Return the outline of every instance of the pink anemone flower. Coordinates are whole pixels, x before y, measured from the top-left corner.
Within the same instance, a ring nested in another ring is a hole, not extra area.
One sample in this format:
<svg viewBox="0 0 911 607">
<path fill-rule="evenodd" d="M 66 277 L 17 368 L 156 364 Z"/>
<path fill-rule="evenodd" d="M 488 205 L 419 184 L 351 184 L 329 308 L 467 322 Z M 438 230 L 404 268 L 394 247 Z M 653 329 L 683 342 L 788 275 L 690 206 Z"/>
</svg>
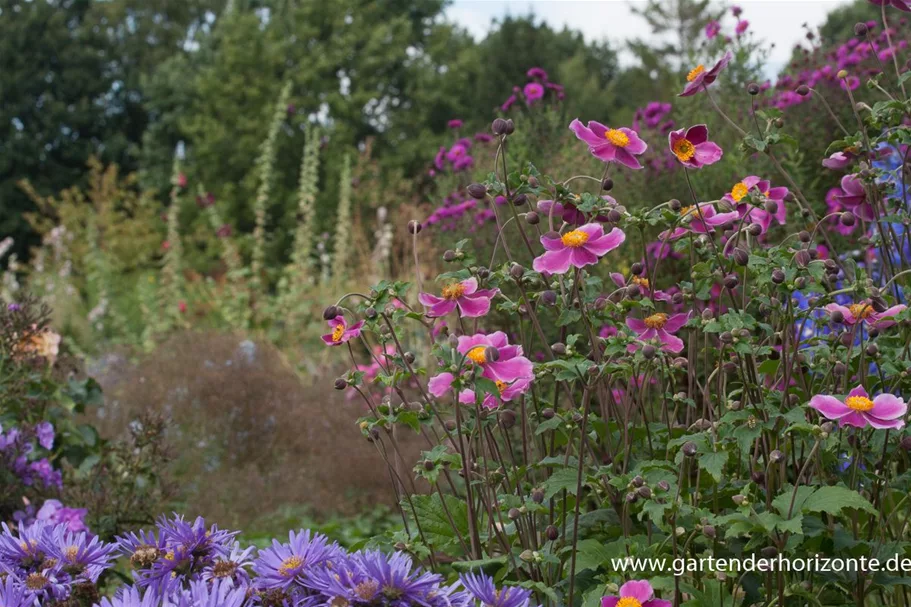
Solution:
<svg viewBox="0 0 911 607">
<path fill-rule="evenodd" d="M 633 284 L 638 285 L 643 296 L 647 298 L 651 298 L 651 291 L 649 279 L 643 276 L 632 275 L 628 283 L 622 273 L 611 273 L 610 277 L 616 286 L 621 287 L 625 287 Z M 661 290 L 654 291 L 654 300 L 669 302 L 673 299 L 671 295 Z"/>
<path fill-rule="evenodd" d="M 706 70 L 704 65 L 700 64 L 689 72 L 686 78 L 687 84 L 682 92 L 677 96 L 684 97 L 691 96 L 697 93 L 704 87 L 706 87 L 714 82 L 722 70 L 726 67 L 733 57 L 732 53 L 729 50 L 711 69 Z"/>
<path fill-rule="evenodd" d="M 892 6 L 902 11 L 907 12 L 911 12 L 911 4 L 906 0 L 867 0 L 872 4 L 879 6 L 885 5 L 886 6 Z"/>
<path fill-rule="evenodd" d="M 900 304 L 891 307 L 882 312 L 876 312 L 871 302 L 869 300 L 845 306 L 834 303 L 826 304 L 825 309 L 831 314 L 837 311 L 844 317 L 842 321 L 845 325 L 852 326 L 859 323 L 865 323 L 870 326 L 879 329 L 885 329 L 896 324 L 894 317 L 906 309 L 906 305 Z"/>
<path fill-rule="evenodd" d="M 837 420 L 841 426 L 853 426 L 859 428 L 864 428 L 869 425 L 877 429 L 898 429 L 904 426 L 903 416 L 907 413 L 908 406 L 900 397 L 884 393 L 870 399 L 868 394 L 862 386 L 858 385 L 848 395 L 843 402 L 834 396 L 826 395 L 816 395 L 810 401 L 809 405 L 830 420 Z"/>
<path fill-rule="evenodd" d="M 607 596 L 602 598 L 601 607 L 671 607 L 672 603 L 666 600 L 658 599 L 654 597 L 654 591 L 650 583 L 645 580 L 632 580 L 625 583 L 620 587 L 618 596 Z"/>
<path fill-rule="evenodd" d="M 855 149 L 847 148 L 845 150 L 835 152 L 827 158 L 822 161 L 822 166 L 832 170 L 844 170 L 852 164 L 858 155 Z"/>
<path fill-rule="evenodd" d="M 848 209 L 865 221 L 875 221 L 875 216 L 874 209 L 867 197 L 866 191 L 861 180 L 854 174 L 850 174 L 844 176 L 841 180 L 841 185 L 842 193 L 835 195 L 835 198 L 843 207 Z"/>
<path fill-rule="evenodd" d="M 763 234 L 768 231 L 773 219 L 780 225 L 786 224 L 786 208 L 785 199 L 789 192 L 787 187 L 771 187 L 769 180 L 764 180 L 756 176 L 749 176 L 733 186 L 732 190 L 723 197 L 724 200 L 737 206 L 737 212 L 741 218 L 746 217 L 748 221 L 759 224 Z M 762 208 L 756 207 L 743 200 L 754 190 L 758 191 L 764 198 L 777 203 L 777 208 L 773 214 Z"/>
<path fill-rule="evenodd" d="M 460 336 L 456 350 L 466 358 L 466 365 L 481 367 L 480 375 L 494 382 L 499 392 L 499 398 L 488 393 L 483 403 L 485 407 L 494 408 L 498 406 L 498 401 L 508 402 L 527 391 L 533 379 L 533 367 L 531 361 L 525 357 L 521 346 L 509 344 L 506 334 L 498 331 L 488 335 Z M 455 377 L 452 373 L 444 372 L 432 378 L 428 383 L 428 390 L 435 396 L 440 397 L 450 390 Z M 476 401 L 474 391 L 467 389 L 460 392 L 459 401 L 466 404 L 472 404 Z M 498 355 L 495 360 L 488 358 L 488 348 L 496 349 Z"/>
<path fill-rule="evenodd" d="M 601 256 L 618 247 L 625 241 L 625 234 L 620 228 L 613 228 L 608 234 L 604 234 L 603 228 L 600 224 L 590 223 L 579 227 L 562 235 L 553 232 L 546 234 L 539 239 L 546 250 L 544 254 L 534 259 L 533 264 L 534 270 L 538 272 L 547 272 L 553 274 L 562 274 L 567 272 L 571 266 L 579 268 L 596 263 Z"/>
<path fill-rule="evenodd" d="M 332 332 L 321 336 L 322 340 L 329 346 L 337 346 L 347 342 L 351 339 L 359 336 L 363 325 L 365 321 L 361 321 L 349 326 L 343 315 L 339 315 L 334 318 L 329 320 L 328 324 Z"/>
<path fill-rule="evenodd" d="M 683 313 L 671 315 L 664 313 L 655 313 L 643 319 L 629 317 L 626 322 L 627 326 L 637 334 L 639 340 L 644 341 L 657 340 L 661 345 L 662 350 L 673 353 L 680 353 L 684 347 L 684 342 L 673 334 L 677 332 L 686 324 L 690 317 L 690 313 Z M 630 344 L 628 350 L 632 352 L 639 348 L 634 344 Z"/>
<path fill-rule="evenodd" d="M 703 203 L 698 206 L 694 205 L 681 208 L 680 213 L 682 226 L 676 228 L 670 232 L 662 232 L 659 236 L 660 241 L 675 240 L 691 232 L 705 234 L 713 231 L 717 228 L 725 226 L 734 222 L 741 216 L 735 211 L 720 213 L 710 204 Z"/>
<path fill-rule="evenodd" d="M 473 277 L 466 280 L 448 285 L 442 288 L 440 297 L 429 293 L 420 293 L 418 297 L 420 303 L 428 308 L 427 316 L 434 318 L 445 316 L 457 308 L 463 317 L 474 318 L 486 315 L 490 310 L 492 298 L 498 293 L 497 289 L 478 290 L 478 280 Z"/>
<path fill-rule="evenodd" d="M 570 123 L 570 128 L 575 134 L 577 138 L 588 144 L 591 153 L 597 158 L 605 162 L 616 162 L 633 169 L 639 169 L 643 168 L 636 156 L 643 154 L 648 149 L 647 145 L 634 130 L 628 128 L 612 129 L 596 121 L 589 121 L 586 127 L 577 118 Z"/>
<path fill-rule="evenodd" d="M 722 158 L 723 150 L 715 143 L 708 140 L 708 130 L 706 124 L 694 125 L 688 129 L 682 129 L 669 132 L 668 141 L 669 148 L 673 155 L 685 166 L 696 169 L 713 164 Z"/>
</svg>

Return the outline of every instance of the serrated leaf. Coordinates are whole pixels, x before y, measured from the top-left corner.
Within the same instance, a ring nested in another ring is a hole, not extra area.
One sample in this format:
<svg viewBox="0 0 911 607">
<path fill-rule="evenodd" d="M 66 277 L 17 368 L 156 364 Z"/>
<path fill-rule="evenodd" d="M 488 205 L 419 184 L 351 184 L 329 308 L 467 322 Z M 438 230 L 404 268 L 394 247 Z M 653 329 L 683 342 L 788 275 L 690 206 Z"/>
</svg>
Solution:
<svg viewBox="0 0 911 607">
<path fill-rule="evenodd" d="M 871 503 L 857 492 L 842 486 L 826 486 L 818 489 L 806 498 L 801 509 L 809 513 L 826 513 L 834 515 L 840 514 L 843 509 L 848 508 L 865 511 L 876 516 L 878 512 Z"/>
</svg>

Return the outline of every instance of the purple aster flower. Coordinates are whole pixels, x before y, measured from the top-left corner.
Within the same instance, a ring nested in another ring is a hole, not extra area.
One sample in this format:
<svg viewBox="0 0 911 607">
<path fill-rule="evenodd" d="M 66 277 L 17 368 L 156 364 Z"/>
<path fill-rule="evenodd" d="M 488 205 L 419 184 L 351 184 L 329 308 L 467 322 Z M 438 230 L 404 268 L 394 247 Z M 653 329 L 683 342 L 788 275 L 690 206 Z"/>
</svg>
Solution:
<svg viewBox="0 0 911 607">
<path fill-rule="evenodd" d="M 531 82 L 526 84 L 523 90 L 523 94 L 527 102 L 531 104 L 543 98 L 545 90 L 543 86 L 536 82 Z"/>
<path fill-rule="evenodd" d="M 81 577 L 95 583 L 100 574 L 105 570 L 111 567 L 117 545 L 105 543 L 99 540 L 97 536 L 91 536 L 83 532 L 76 533 L 69 531 L 65 524 L 58 524 L 45 533 L 41 542 L 41 548 L 47 557 L 55 560 L 59 569 L 68 575 L 74 577 Z"/>
<path fill-rule="evenodd" d="M 867 0 L 872 4 L 879 6 L 891 6 L 905 12 L 911 12 L 911 4 L 906 0 Z"/>
<path fill-rule="evenodd" d="M 7 607 L 31 607 L 33 600 L 28 594 L 22 581 L 18 577 L 13 574 L 7 574 L 5 579 L 0 582 L 0 605 Z"/>
<path fill-rule="evenodd" d="M 569 128 L 574 132 L 577 138 L 588 144 L 591 153 L 597 158 L 605 162 L 616 162 L 633 169 L 641 169 L 642 166 L 636 156 L 643 154 L 648 148 L 647 144 L 642 140 L 634 130 L 625 127 L 617 129 L 610 128 L 597 121 L 589 121 L 586 127 L 578 119 L 574 119 L 571 123 Z"/>
<path fill-rule="evenodd" d="M 526 76 L 529 78 L 536 79 L 544 81 L 548 80 L 548 76 L 547 72 L 543 69 L 539 67 L 532 67 L 527 71 Z"/>
<path fill-rule="evenodd" d="M 439 588 L 442 576 L 429 572 L 424 572 L 414 567 L 411 557 L 404 553 L 398 552 L 388 555 L 380 551 L 364 550 L 351 554 L 348 562 L 363 575 L 364 581 L 360 582 L 360 591 L 359 596 L 365 605 L 374 604 L 381 604 L 388 607 L 413 607 L 417 605 L 427 605 Z"/>
<path fill-rule="evenodd" d="M 483 573 L 476 574 L 467 573 L 460 576 L 460 581 L 474 599 L 487 607 L 531 607 L 531 599 L 532 591 L 516 587 L 505 587 L 497 589 L 493 579 Z"/>
<path fill-rule="evenodd" d="M 45 522 L 51 524 L 61 523 L 65 525 L 68 531 L 74 532 L 87 531 L 88 529 L 84 521 L 88 509 L 82 508 L 73 508 L 65 507 L 59 500 L 51 499 L 45 501 L 35 516 L 36 520 Z"/>
<path fill-rule="evenodd" d="M 889 394 L 883 393 L 871 399 L 863 386 L 857 385 L 843 401 L 833 396 L 825 395 L 816 395 L 810 401 L 810 406 L 818 411 L 828 419 L 838 421 L 840 426 L 852 426 L 860 428 L 864 428 L 869 425 L 877 429 L 898 429 L 904 426 L 903 416 L 907 413 L 908 405 L 899 397 Z"/>
<path fill-rule="evenodd" d="M 670 132 L 668 136 L 669 149 L 682 164 L 691 168 L 698 169 L 719 161 L 723 154 L 722 149 L 715 143 L 708 140 L 708 130 L 706 125 L 702 124 L 688 128 Z"/>
<path fill-rule="evenodd" d="M 103 597 L 100 603 L 100 607 L 161 607 L 162 601 L 160 596 L 152 589 L 146 589 L 144 593 L 140 593 L 140 590 L 134 586 L 123 586 L 117 592 L 113 598 Z"/>
<path fill-rule="evenodd" d="M 44 421 L 37 424 L 35 429 L 39 444 L 44 448 L 48 450 L 52 449 L 55 436 L 54 426 L 50 422 Z"/>
<path fill-rule="evenodd" d="M 420 293 L 418 298 L 421 304 L 428 308 L 427 315 L 432 318 L 445 316 L 457 308 L 462 316 L 472 318 L 484 316 L 489 312 L 492 298 L 498 293 L 498 289 L 478 290 L 478 280 L 473 277 L 466 280 L 448 285 L 443 287 L 440 297 L 427 293 Z"/>
<path fill-rule="evenodd" d="M 337 346 L 359 336 L 363 325 L 365 321 L 360 321 L 351 326 L 347 326 L 347 322 L 343 315 L 339 315 L 328 321 L 329 326 L 332 332 L 322 336 L 322 340 L 329 346 Z"/>
<path fill-rule="evenodd" d="M 3 570 L 10 571 L 24 575 L 36 571 L 43 562 L 45 556 L 42 550 L 42 545 L 47 526 L 44 522 L 36 522 L 30 525 L 20 521 L 16 530 L 11 529 L 6 523 L 2 523 L 2 533 L 0 533 L 0 565 Z"/>
<path fill-rule="evenodd" d="M 603 226 L 596 223 L 590 223 L 561 235 L 553 232 L 544 235 L 539 239 L 547 252 L 533 260 L 533 268 L 538 272 L 547 272 L 553 274 L 562 274 L 567 272 L 571 266 L 580 268 L 597 263 L 600 257 L 620 246 L 625 240 L 625 233 L 620 229 L 615 227 L 608 234 L 604 234 Z"/>
<path fill-rule="evenodd" d="M 835 195 L 835 200 L 845 208 L 850 210 L 862 219 L 866 221 L 875 221 L 875 215 L 874 209 L 867 196 L 863 183 L 856 174 L 847 174 L 841 180 L 841 186 L 842 192 Z"/>
<path fill-rule="evenodd" d="M 619 590 L 619 596 L 606 596 L 602 598 L 601 607 L 672 607 L 672 602 L 655 598 L 653 589 L 649 582 L 645 580 L 631 580 L 622 585 Z"/>
<path fill-rule="evenodd" d="M 259 551 L 257 559 L 253 562 L 253 569 L 258 574 L 257 583 L 260 588 L 288 590 L 292 584 L 302 584 L 310 569 L 321 566 L 338 558 L 343 553 L 336 543 L 331 543 L 323 534 L 312 534 L 308 529 L 297 532 L 289 531 L 289 543 L 283 543 L 273 540 L 271 547 Z"/>
<path fill-rule="evenodd" d="M 678 96 L 683 97 L 692 96 L 699 92 L 702 88 L 710 85 L 715 81 L 722 70 L 726 67 L 733 57 L 732 53 L 729 50 L 712 68 L 707 71 L 702 63 L 689 72 L 687 76 L 687 84 L 682 92 Z"/>
<path fill-rule="evenodd" d="M 226 580 L 238 587 L 246 587 L 250 585 L 251 581 L 248 568 L 252 566 L 253 561 L 252 557 L 255 547 L 251 546 L 244 549 L 240 549 L 240 545 L 236 543 L 228 554 L 218 558 L 204 569 L 203 579 L 210 581 Z"/>
<path fill-rule="evenodd" d="M 7 307 L 8 311 L 11 312 L 17 312 L 21 310 L 21 308 L 20 304 L 16 303 L 9 303 Z"/>
<path fill-rule="evenodd" d="M 684 342 L 673 334 L 677 332 L 688 322 L 691 312 L 671 315 L 663 313 L 655 313 L 643 319 L 628 317 L 626 322 L 627 326 L 637 334 L 639 340 L 644 341 L 657 340 L 662 350 L 676 354 L 682 351 L 684 347 Z M 639 348 L 634 344 L 630 344 L 628 351 L 634 351 Z"/>
<path fill-rule="evenodd" d="M 747 30 L 749 26 L 749 21 L 745 20 L 739 20 L 735 27 L 735 32 L 738 36 L 743 34 Z"/>
<path fill-rule="evenodd" d="M 462 127 L 463 125 L 463 121 L 459 119 L 451 119 L 453 120 L 449 120 L 447 124 L 448 128 L 453 129 L 458 129 Z"/>
<path fill-rule="evenodd" d="M 220 580 L 210 584 L 204 581 L 199 580 L 191 582 L 189 589 L 180 594 L 175 607 L 243 607 L 247 602 L 247 596 L 246 589 L 235 587 L 229 582 L 225 580 Z"/>
</svg>

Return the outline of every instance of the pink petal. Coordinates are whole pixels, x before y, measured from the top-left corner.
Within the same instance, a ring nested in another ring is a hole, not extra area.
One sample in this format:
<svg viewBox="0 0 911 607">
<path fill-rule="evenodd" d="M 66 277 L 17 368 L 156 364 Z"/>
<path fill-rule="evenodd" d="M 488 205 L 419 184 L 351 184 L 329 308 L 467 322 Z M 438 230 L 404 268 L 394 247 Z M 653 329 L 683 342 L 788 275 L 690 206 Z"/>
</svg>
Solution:
<svg viewBox="0 0 911 607">
<path fill-rule="evenodd" d="M 479 297 L 463 296 L 457 300 L 457 304 L 461 312 L 462 316 L 469 318 L 474 318 L 484 316 L 490 311 L 491 305 L 491 299 L 486 297 Z"/>
<path fill-rule="evenodd" d="M 615 160 L 618 152 L 620 150 L 608 142 L 598 146 L 590 147 L 590 152 L 597 158 L 605 162 L 611 162 Z"/>
<path fill-rule="evenodd" d="M 864 412 L 863 416 L 871 426 L 877 429 L 898 429 L 904 427 L 904 422 L 901 418 L 886 420 L 875 417 L 868 412 Z"/>
<path fill-rule="evenodd" d="M 708 130 L 705 124 L 691 126 L 686 132 L 686 139 L 691 142 L 695 147 L 708 141 Z"/>
<path fill-rule="evenodd" d="M 591 240 L 584 245 L 584 248 L 590 251 L 599 257 L 620 246 L 625 240 L 625 233 L 619 228 L 614 227 L 609 233 L 594 240 Z"/>
<path fill-rule="evenodd" d="M 423 293 L 419 293 L 418 298 L 419 302 L 424 306 L 431 307 L 445 301 L 443 298 L 429 293 L 425 293 L 421 292 Z"/>
<path fill-rule="evenodd" d="M 623 127 L 624 128 L 617 129 L 626 134 L 629 139 L 629 144 L 623 149 L 631 154 L 636 155 L 642 154 L 647 150 L 648 146 L 639 136 L 636 132 L 629 128 Z"/>
<path fill-rule="evenodd" d="M 826 395 L 816 395 L 810 399 L 809 406 L 815 409 L 827 418 L 831 420 L 838 420 L 853 412 L 843 402 L 832 396 Z"/>
<path fill-rule="evenodd" d="M 565 248 L 558 251 L 547 251 L 541 256 L 534 259 L 533 264 L 534 270 L 538 272 L 547 272 L 553 274 L 562 274 L 567 272 L 570 266 L 571 252 L 571 248 Z"/>
<path fill-rule="evenodd" d="M 546 234 L 540 237 L 540 241 L 546 251 L 558 251 L 562 250 L 567 247 L 563 243 L 561 237 L 551 238 Z"/>
<path fill-rule="evenodd" d="M 638 334 L 642 334 L 649 329 L 642 320 L 637 318 L 631 317 L 627 317 L 626 321 L 626 325 L 632 330 Z"/>
<path fill-rule="evenodd" d="M 881 420 L 892 420 L 904 416 L 907 412 L 908 406 L 901 398 L 891 394 L 884 393 L 877 396 L 873 399 L 874 407 L 867 413 Z"/>
<path fill-rule="evenodd" d="M 639 169 L 643 168 L 637 159 L 625 148 L 616 148 L 615 153 L 615 160 L 619 163 L 632 169 Z"/>
<path fill-rule="evenodd" d="M 473 277 L 460 282 L 461 286 L 464 287 L 464 295 L 470 295 L 476 292 L 478 288 L 478 282 L 477 278 Z"/>
<path fill-rule="evenodd" d="M 457 302 L 450 300 L 441 300 L 440 302 L 429 307 L 426 314 L 431 318 L 436 318 L 443 317 L 451 313 L 456 308 Z"/>
<path fill-rule="evenodd" d="M 704 165 L 709 165 L 713 164 L 721 159 L 723 155 L 722 148 L 713 142 L 704 142 L 696 146 L 694 158 Z"/>
<path fill-rule="evenodd" d="M 604 596 L 601 601 L 601 607 L 615 607 L 618 602 L 619 602 L 619 598 L 615 596 Z"/>
<path fill-rule="evenodd" d="M 668 318 L 663 328 L 665 330 L 672 333 L 676 332 L 687 323 L 692 313 L 687 313 L 682 313 L 673 315 Z"/>
<path fill-rule="evenodd" d="M 649 582 L 645 580 L 634 580 L 624 583 L 620 588 L 619 593 L 621 598 L 632 597 L 641 603 L 645 603 L 654 597 L 654 592 Z"/>
<path fill-rule="evenodd" d="M 598 256 L 589 250 L 587 246 L 570 249 L 570 262 L 572 266 L 579 268 L 598 263 Z"/>
<path fill-rule="evenodd" d="M 451 373 L 445 372 L 430 379 L 428 383 L 428 391 L 436 397 L 441 397 L 450 390 L 455 377 Z"/>
<path fill-rule="evenodd" d="M 662 349 L 674 353 L 680 353 L 684 348 L 684 342 L 679 338 L 669 333 L 663 329 L 659 329 L 657 332 L 658 339 L 663 343 Z"/>
<path fill-rule="evenodd" d="M 599 145 L 604 143 L 604 138 L 594 134 L 591 129 L 582 124 L 578 119 L 574 119 L 568 127 L 574 132 L 577 138 L 587 143 L 591 146 Z"/>
<path fill-rule="evenodd" d="M 850 413 L 840 418 L 839 422 L 841 426 L 851 426 L 861 428 L 865 428 L 868 424 L 867 418 L 859 412 L 851 411 Z"/>
</svg>

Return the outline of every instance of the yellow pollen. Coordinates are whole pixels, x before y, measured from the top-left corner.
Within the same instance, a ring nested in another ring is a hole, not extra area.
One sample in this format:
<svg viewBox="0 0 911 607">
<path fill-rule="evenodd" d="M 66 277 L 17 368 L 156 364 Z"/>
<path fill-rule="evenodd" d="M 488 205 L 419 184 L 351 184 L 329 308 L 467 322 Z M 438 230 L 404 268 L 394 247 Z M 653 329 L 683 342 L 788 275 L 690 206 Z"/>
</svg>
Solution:
<svg viewBox="0 0 911 607">
<path fill-rule="evenodd" d="M 73 562 L 76 560 L 78 553 L 78 548 L 75 546 L 70 546 L 66 548 L 65 553 L 66 558 L 71 562 Z"/>
<path fill-rule="evenodd" d="M 695 147 L 688 139 L 679 139 L 672 145 L 672 150 L 675 155 L 681 162 L 685 162 L 691 159 L 695 154 Z"/>
<path fill-rule="evenodd" d="M 740 202 L 748 193 L 749 189 L 745 183 L 741 182 L 732 187 L 731 196 L 736 202 Z"/>
<path fill-rule="evenodd" d="M 706 71 L 704 65 L 700 64 L 693 69 L 688 73 L 686 78 L 688 82 L 692 82 L 701 74 Z"/>
<path fill-rule="evenodd" d="M 369 581 L 362 582 L 356 585 L 355 590 L 355 594 L 360 598 L 364 600 L 371 600 L 374 596 L 379 588 L 379 584 L 373 580 L 367 580 Z"/>
<path fill-rule="evenodd" d="M 41 590 L 46 587 L 48 582 L 48 578 L 43 575 L 39 573 L 33 573 L 28 575 L 26 579 L 26 587 L 30 590 Z"/>
<path fill-rule="evenodd" d="M 854 146 L 848 146 L 843 149 L 843 152 L 849 154 L 855 154 L 855 155 L 859 153 L 859 151 L 858 147 Z"/>
<path fill-rule="evenodd" d="M 633 283 L 638 285 L 643 288 L 648 289 L 650 285 L 649 280 L 650 279 L 637 276 L 633 276 L 632 281 Z"/>
<path fill-rule="evenodd" d="M 622 131 L 615 129 L 608 129 L 603 136 L 615 146 L 623 148 L 629 145 L 630 141 L 628 135 Z"/>
<path fill-rule="evenodd" d="M 345 330 L 345 326 L 342 324 L 338 324 L 333 330 L 331 338 L 333 342 L 339 342 L 344 334 Z"/>
<path fill-rule="evenodd" d="M 164 558 L 167 560 L 172 561 L 175 559 L 175 555 L 173 551 L 170 551 L 165 554 Z"/>
<path fill-rule="evenodd" d="M 866 397 L 860 396 L 850 396 L 845 401 L 845 405 L 852 410 L 863 412 L 869 411 L 873 408 L 874 404 L 872 400 Z"/>
<path fill-rule="evenodd" d="M 695 213 L 697 209 L 695 205 L 686 206 L 680 209 L 680 214 L 682 217 L 686 217 Z"/>
<path fill-rule="evenodd" d="M 623 597 L 618 600 L 615 607 L 641 607 L 641 603 L 636 598 L 630 597 Z"/>
<path fill-rule="evenodd" d="M 454 283 L 443 288 L 441 293 L 443 298 L 449 300 L 455 300 L 462 296 L 465 291 L 465 287 L 460 283 Z"/>
<path fill-rule="evenodd" d="M 470 350 L 466 355 L 472 361 L 479 365 L 484 365 L 487 361 L 485 351 L 485 346 L 476 346 Z"/>
<path fill-rule="evenodd" d="M 508 384 L 505 382 L 500 380 L 496 380 L 495 382 L 496 386 L 497 387 L 500 394 L 501 394 L 508 388 Z"/>
<path fill-rule="evenodd" d="M 581 247 L 589 240 L 589 236 L 587 233 L 580 230 L 573 230 L 563 235 L 561 238 L 563 245 L 568 247 L 575 248 Z"/>
<path fill-rule="evenodd" d="M 668 315 L 664 313 L 657 313 L 652 315 L 645 318 L 643 322 L 650 329 L 660 329 L 664 327 L 668 319 Z"/>
<path fill-rule="evenodd" d="M 304 562 L 300 556 L 292 555 L 284 560 L 279 568 L 278 572 L 283 576 L 288 577 L 294 574 L 294 570 L 300 567 Z"/>
<path fill-rule="evenodd" d="M 866 319 L 870 317 L 874 312 L 872 305 L 868 303 L 862 303 L 858 304 L 852 304 L 848 307 L 851 313 L 856 319 Z"/>
</svg>

